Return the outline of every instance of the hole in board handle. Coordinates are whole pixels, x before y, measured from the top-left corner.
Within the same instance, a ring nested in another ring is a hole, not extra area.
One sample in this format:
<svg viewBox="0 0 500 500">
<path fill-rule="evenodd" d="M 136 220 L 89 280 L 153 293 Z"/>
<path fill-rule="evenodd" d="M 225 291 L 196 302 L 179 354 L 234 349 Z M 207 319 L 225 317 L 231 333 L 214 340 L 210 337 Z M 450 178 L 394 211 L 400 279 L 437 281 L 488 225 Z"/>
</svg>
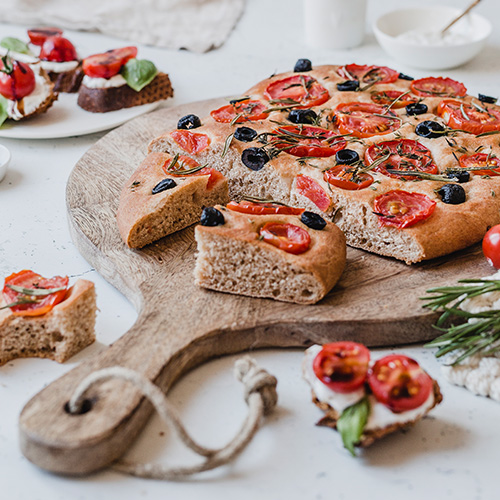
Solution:
<svg viewBox="0 0 500 500">
<path fill-rule="evenodd" d="M 90 399 L 85 399 L 82 404 L 80 411 L 76 412 L 71 412 L 69 406 L 69 402 L 65 402 L 64 408 L 65 412 L 69 414 L 70 415 L 80 415 L 84 414 L 88 412 L 92 409 L 94 402 L 94 400 Z"/>
</svg>

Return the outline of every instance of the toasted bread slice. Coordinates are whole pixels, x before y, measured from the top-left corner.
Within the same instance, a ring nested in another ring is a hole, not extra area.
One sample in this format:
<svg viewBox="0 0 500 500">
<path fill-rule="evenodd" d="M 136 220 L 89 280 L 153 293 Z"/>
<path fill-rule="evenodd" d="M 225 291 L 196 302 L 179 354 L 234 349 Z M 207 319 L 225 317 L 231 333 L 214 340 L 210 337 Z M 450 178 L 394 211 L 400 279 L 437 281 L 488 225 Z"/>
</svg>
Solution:
<svg viewBox="0 0 500 500">
<path fill-rule="evenodd" d="M 84 76 L 84 74 L 81 63 L 80 63 L 78 67 L 70 71 L 62 72 L 57 72 L 49 71 L 48 75 L 50 79 L 54 84 L 54 91 L 57 92 L 70 93 L 74 93 L 78 92 Z"/>
</svg>

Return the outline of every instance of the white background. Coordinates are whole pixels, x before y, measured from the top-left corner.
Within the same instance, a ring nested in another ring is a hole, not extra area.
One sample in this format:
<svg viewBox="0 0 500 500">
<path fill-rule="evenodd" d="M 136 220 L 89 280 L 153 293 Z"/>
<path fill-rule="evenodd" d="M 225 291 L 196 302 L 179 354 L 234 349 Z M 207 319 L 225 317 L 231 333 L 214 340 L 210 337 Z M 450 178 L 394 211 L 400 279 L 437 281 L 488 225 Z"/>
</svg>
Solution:
<svg viewBox="0 0 500 500">
<path fill-rule="evenodd" d="M 67 229 L 64 186 L 74 164 L 104 133 L 59 140 L 22 141 L 0 139 L 14 155 L 7 178 L 0 184 L 0 277 L 28 267 L 44 275 L 67 274 L 94 280 L 98 294 L 97 343 L 63 365 L 47 360 L 17 360 L 0 368 L 0 498 L 30 500 L 88 499 L 111 500 L 128 498 L 249 499 L 393 499 L 452 498 L 456 500 L 487 500 L 499 498 L 497 469 L 500 457 L 499 403 L 474 396 L 441 380 L 439 366 L 430 351 L 419 347 L 396 348 L 418 359 L 432 375 L 440 379 L 445 400 L 428 418 L 406 434 L 393 435 L 353 459 L 341 446 L 337 432 L 313 426 L 321 414 L 309 401 L 309 390 L 300 377 L 301 352 L 293 350 L 271 350 L 252 353 L 259 362 L 278 377 L 279 407 L 235 463 L 216 472 L 202 474 L 186 482 L 172 483 L 134 479 L 107 470 L 83 479 L 58 477 L 37 469 L 22 456 L 18 447 L 17 420 L 22 407 L 35 393 L 80 362 L 91 357 L 121 336 L 134 322 L 136 315 L 131 305 L 90 267 L 74 248 Z M 427 74 L 397 64 L 384 54 L 371 35 L 370 23 L 383 12 L 412 3 L 395 0 L 369 0 L 367 35 L 364 46 L 348 51 L 310 50 L 303 43 L 302 9 L 301 0 L 249 0 L 243 17 L 223 48 L 203 55 L 140 47 L 139 56 L 154 60 L 159 67 L 170 74 L 176 94 L 168 106 L 220 96 L 238 94 L 274 72 L 291 69 L 298 57 L 309 57 L 315 64 L 356 62 L 391 66 L 419 78 Z M 204 445 L 222 446 L 236 431 L 246 411 L 241 388 L 231 375 L 234 356 L 207 363 L 184 378 L 170 393 L 171 400 L 180 410 L 189 429 Z M 500 96 L 500 34 L 495 29 L 488 46 L 473 62 L 442 74 L 465 82 L 470 92 Z M 130 458 L 178 465 L 197 461 L 190 453 L 185 452 L 155 417 L 132 450 Z M 100 35 L 67 32 L 84 55 L 127 44 L 125 40 L 112 39 Z M 497 25 L 500 6 L 495 0 L 487 0 L 477 9 Z M 0 25 L 0 36 L 25 36 L 25 27 Z M 448 0 L 440 3 L 461 6 L 469 2 Z M 421 0 L 419 5 L 436 2 Z M 375 357 L 388 351 L 375 352 Z"/>
</svg>

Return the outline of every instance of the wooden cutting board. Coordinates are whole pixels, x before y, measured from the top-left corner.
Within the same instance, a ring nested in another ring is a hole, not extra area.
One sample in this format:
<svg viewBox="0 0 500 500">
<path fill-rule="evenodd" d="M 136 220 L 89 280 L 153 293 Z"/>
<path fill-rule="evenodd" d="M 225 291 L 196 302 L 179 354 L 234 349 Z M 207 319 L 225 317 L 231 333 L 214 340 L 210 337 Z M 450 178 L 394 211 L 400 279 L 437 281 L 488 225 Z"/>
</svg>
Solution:
<svg viewBox="0 0 500 500">
<path fill-rule="evenodd" d="M 106 466 L 125 452 L 144 425 L 152 409 L 138 392 L 124 382 L 109 381 L 91 390 L 91 411 L 75 416 L 67 413 L 64 407 L 78 383 L 92 371 L 116 364 L 139 371 L 167 391 L 183 373 L 213 357 L 264 347 L 300 347 L 342 339 L 351 339 L 372 346 L 394 345 L 428 340 L 436 335 L 431 326 L 436 317 L 422 308 L 420 299 L 430 287 L 454 283 L 457 279 L 485 275 L 491 273 L 478 245 L 444 258 L 413 266 L 349 248 L 346 269 L 338 285 L 324 300 L 313 306 L 294 305 L 265 299 L 255 299 L 208 291 L 194 286 L 192 277 L 196 248 L 191 227 L 139 251 L 129 250 L 121 240 L 114 220 L 121 188 L 146 154 L 148 141 L 165 131 L 175 128 L 178 118 L 191 112 L 204 117 L 210 110 L 221 106 L 227 100 L 220 99 L 165 109 L 140 117 L 111 132 L 95 144 L 77 163 L 68 181 L 67 202 L 70 229 L 77 248 L 102 276 L 128 297 L 140 314 L 135 325 L 103 353 L 84 362 L 37 394 L 24 408 L 20 417 L 21 446 L 26 457 L 42 468 L 59 473 L 86 474 Z"/>
</svg>

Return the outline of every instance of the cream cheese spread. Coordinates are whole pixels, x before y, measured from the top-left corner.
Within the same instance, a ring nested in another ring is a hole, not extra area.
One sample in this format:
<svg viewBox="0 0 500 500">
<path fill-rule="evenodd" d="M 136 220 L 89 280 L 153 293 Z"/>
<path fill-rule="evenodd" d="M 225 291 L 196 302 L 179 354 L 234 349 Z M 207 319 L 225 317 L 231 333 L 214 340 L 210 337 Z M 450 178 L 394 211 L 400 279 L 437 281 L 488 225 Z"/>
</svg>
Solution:
<svg viewBox="0 0 500 500">
<path fill-rule="evenodd" d="M 421 46 L 452 46 L 464 44 L 473 41 L 473 37 L 469 34 L 465 32 L 446 31 L 443 35 L 439 32 L 413 30 L 402 33 L 396 37 L 397 39 L 402 41 Z"/>
<path fill-rule="evenodd" d="M 120 87 L 126 85 L 126 81 L 122 75 L 118 74 L 108 79 L 104 78 L 93 78 L 85 75 L 83 79 L 82 84 L 88 88 L 97 89 L 111 88 Z"/>
<path fill-rule="evenodd" d="M 40 60 L 41 65 L 44 70 L 48 72 L 59 73 L 67 72 L 72 71 L 77 68 L 79 64 L 78 60 L 62 62 L 58 62 L 50 61 Z"/>
<path fill-rule="evenodd" d="M 38 57 L 32 55 L 24 54 L 12 51 L 9 50 L 4 47 L 0 46 L 0 57 L 4 56 L 8 53 L 11 58 L 20 62 L 22 62 L 28 64 L 33 64 L 38 62 L 39 61 Z"/>
</svg>

